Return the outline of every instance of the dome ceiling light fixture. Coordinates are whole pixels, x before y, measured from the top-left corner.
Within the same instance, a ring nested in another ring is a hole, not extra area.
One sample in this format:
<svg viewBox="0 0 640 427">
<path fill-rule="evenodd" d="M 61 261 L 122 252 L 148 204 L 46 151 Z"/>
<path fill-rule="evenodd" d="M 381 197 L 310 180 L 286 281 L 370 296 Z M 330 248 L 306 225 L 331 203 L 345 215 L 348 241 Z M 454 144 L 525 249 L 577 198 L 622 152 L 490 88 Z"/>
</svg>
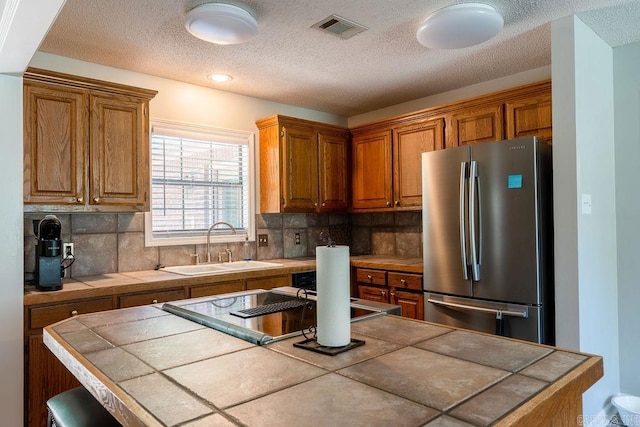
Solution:
<svg viewBox="0 0 640 427">
<path fill-rule="evenodd" d="M 480 44 L 492 38 L 502 30 L 504 23 L 502 15 L 491 6 L 480 3 L 460 3 L 439 9 L 429 15 L 424 21 L 418 30 L 416 35 L 419 42 L 426 47 L 436 49 L 457 49 Z"/>
<path fill-rule="evenodd" d="M 205 3 L 195 7 L 186 14 L 185 28 L 194 36 L 211 43 L 223 45 L 244 43 L 257 34 L 258 26 L 257 21 L 253 15 L 247 10 L 239 6 L 225 3 L 213 2 L 211 3 Z"/>
</svg>

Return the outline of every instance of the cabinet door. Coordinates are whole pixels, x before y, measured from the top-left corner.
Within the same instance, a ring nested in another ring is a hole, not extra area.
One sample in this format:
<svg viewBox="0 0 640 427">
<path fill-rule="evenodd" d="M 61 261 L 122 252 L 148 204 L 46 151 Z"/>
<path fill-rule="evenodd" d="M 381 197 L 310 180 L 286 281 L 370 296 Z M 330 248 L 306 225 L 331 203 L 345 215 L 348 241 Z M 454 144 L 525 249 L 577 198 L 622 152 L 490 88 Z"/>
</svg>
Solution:
<svg viewBox="0 0 640 427">
<path fill-rule="evenodd" d="M 414 293 L 403 291 L 399 291 L 393 288 L 390 290 L 390 304 L 399 305 L 402 309 L 402 317 L 412 318 L 413 319 L 424 320 L 424 297 L 422 293 Z"/>
<path fill-rule="evenodd" d="M 506 138 L 512 138 L 534 135 L 543 138 L 550 144 L 552 140 L 552 109 L 551 94 L 543 94 L 519 100 L 507 102 L 505 106 L 506 122 Z"/>
<path fill-rule="evenodd" d="M 133 98 L 103 95 L 91 95 L 90 186 L 90 205 L 139 206 L 144 209 L 147 205 L 148 157 L 148 130 L 145 124 L 146 102 Z"/>
<path fill-rule="evenodd" d="M 447 121 L 448 127 L 446 143 L 447 148 L 486 142 L 498 141 L 504 139 L 503 122 L 503 104 L 497 105 L 475 108 L 452 114 Z"/>
<path fill-rule="evenodd" d="M 394 205 L 401 208 L 414 207 L 421 208 L 422 204 L 421 171 L 421 153 L 444 148 L 443 144 L 444 136 L 444 119 L 436 119 L 417 124 L 413 124 L 395 128 L 393 132 L 393 161 Z"/>
<path fill-rule="evenodd" d="M 392 206 L 392 195 L 391 142 L 391 130 L 373 133 L 353 136 L 352 147 L 352 209 L 387 208 Z"/>
<path fill-rule="evenodd" d="M 283 126 L 282 175 L 283 212 L 314 212 L 318 206 L 318 147 L 316 133 L 310 128 L 290 126 Z"/>
<path fill-rule="evenodd" d="M 322 132 L 318 134 L 319 154 L 319 181 L 320 203 L 319 211 L 324 212 L 335 212 L 346 211 L 348 207 L 348 189 L 349 185 L 348 162 L 348 149 L 349 137 L 347 133 L 330 133 Z"/>
<path fill-rule="evenodd" d="M 389 295 L 387 287 L 378 287 L 362 285 L 358 285 L 358 297 L 361 299 L 379 302 L 385 303 L 389 303 Z"/>
<path fill-rule="evenodd" d="M 87 98 L 86 94 L 80 90 L 64 89 L 55 87 L 35 86 L 24 83 L 24 203 L 29 204 L 55 204 L 68 205 L 83 204 L 86 190 L 85 185 L 85 145 L 88 138 L 88 130 L 85 125 L 88 113 Z"/>
<path fill-rule="evenodd" d="M 81 384 L 50 351 L 43 342 L 43 334 L 28 337 L 28 353 L 26 373 L 26 381 L 28 394 L 25 398 L 26 425 L 30 427 L 46 427 L 47 413 L 46 403 L 48 399 L 64 391 L 77 387 Z"/>
</svg>

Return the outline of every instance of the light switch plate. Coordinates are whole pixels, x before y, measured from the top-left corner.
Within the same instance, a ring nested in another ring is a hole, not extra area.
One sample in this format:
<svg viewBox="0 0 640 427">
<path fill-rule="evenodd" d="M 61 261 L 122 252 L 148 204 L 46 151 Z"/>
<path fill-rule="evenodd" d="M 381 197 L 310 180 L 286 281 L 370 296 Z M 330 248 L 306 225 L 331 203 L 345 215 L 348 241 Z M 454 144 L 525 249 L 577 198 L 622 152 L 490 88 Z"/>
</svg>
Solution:
<svg viewBox="0 0 640 427">
<path fill-rule="evenodd" d="M 592 213 L 592 198 L 591 194 L 582 194 L 582 214 L 585 215 L 591 215 Z"/>
<path fill-rule="evenodd" d="M 266 234 L 259 234 L 258 237 L 258 246 L 260 247 L 264 247 L 268 246 L 268 235 Z"/>
</svg>

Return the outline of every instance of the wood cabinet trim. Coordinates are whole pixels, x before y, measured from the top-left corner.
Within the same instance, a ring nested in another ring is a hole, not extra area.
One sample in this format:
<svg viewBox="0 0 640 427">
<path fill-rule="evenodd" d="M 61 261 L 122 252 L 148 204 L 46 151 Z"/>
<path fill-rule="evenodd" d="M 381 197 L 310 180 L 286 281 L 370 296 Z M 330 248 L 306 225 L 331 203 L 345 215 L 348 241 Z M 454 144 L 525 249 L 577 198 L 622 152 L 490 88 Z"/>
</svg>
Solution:
<svg viewBox="0 0 640 427">
<path fill-rule="evenodd" d="M 480 107 L 493 104 L 497 102 L 503 103 L 507 101 L 514 101 L 522 98 L 526 98 L 538 94 L 551 93 L 551 80 L 545 80 L 479 96 L 444 105 L 437 106 L 424 109 L 390 118 L 361 125 L 351 128 L 352 137 L 359 134 L 372 132 L 376 130 L 387 129 L 405 124 L 409 124 L 425 120 L 441 117 L 471 108 Z"/>
<path fill-rule="evenodd" d="M 149 100 L 153 98 L 158 92 L 154 90 L 147 89 L 94 79 L 61 73 L 37 68 L 29 67 L 23 75 L 23 80 L 31 82 L 37 82 L 81 89 L 100 92 L 131 96 Z"/>
</svg>

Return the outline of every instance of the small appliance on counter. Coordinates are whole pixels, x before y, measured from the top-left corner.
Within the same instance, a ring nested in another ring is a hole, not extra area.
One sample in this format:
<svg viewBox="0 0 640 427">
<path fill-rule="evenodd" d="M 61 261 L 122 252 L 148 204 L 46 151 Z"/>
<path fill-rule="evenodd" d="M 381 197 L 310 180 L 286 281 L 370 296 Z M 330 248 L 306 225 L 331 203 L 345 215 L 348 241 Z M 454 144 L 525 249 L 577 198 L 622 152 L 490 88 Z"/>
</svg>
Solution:
<svg viewBox="0 0 640 427">
<path fill-rule="evenodd" d="M 58 218 L 53 215 L 46 215 L 42 220 L 33 220 L 34 233 L 37 239 L 35 254 L 35 284 L 37 289 L 43 291 L 53 291 L 62 289 L 62 259 L 61 224 Z"/>
</svg>

